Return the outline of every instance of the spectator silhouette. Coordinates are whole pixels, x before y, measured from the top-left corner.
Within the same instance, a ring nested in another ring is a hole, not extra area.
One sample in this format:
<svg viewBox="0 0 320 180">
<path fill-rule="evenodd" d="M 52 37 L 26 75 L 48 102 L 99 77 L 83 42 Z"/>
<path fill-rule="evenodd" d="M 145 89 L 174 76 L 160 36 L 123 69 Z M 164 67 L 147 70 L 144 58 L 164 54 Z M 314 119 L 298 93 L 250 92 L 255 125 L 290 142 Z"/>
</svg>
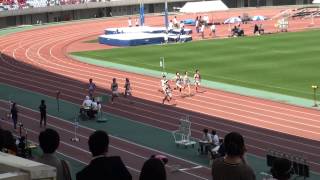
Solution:
<svg viewBox="0 0 320 180">
<path fill-rule="evenodd" d="M 15 139 L 10 131 L 6 130 L 0 129 L 0 151 L 15 155 L 17 154 L 17 147 L 15 143 Z"/>
<path fill-rule="evenodd" d="M 56 167 L 57 171 L 57 180 L 69 180 L 71 179 L 69 167 L 67 163 L 63 160 L 61 160 L 57 157 L 55 152 L 57 149 L 59 145 L 60 139 L 59 135 L 55 130 L 51 129 L 47 129 L 43 131 L 42 131 L 39 136 L 39 141 L 40 147 L 44 154 L 35 160 L 41 163 Z"/>
<path fill-rule="evenodd" d="M 17 126 L 18 116 L 18 110 L 16 106 L 16 105 L 15 101 L 12 105 L 11 109 L 10 113 L 11 111 L 11 116 L 13 121 L 14 129 L 18 128 L 15 126 Z"/>
<path fill-rule="evenodd" d="M 41 103 L 39 107 L 40 113 L 40 127 L 42 127 L 42 122 L 44 123 L 44 127 L 46 127 L 46 123 L 47 117 L 46 112 L 47 114 L 45 100 L 41 100 Z"/>
<path fill-rule="evenodd" d="M 153 156 L 145 162 L 143 166 L 141 171 L 139 180 L 166 180 L 166 173 L 164 163 L 161 159 L 157 158 L 156 158 Z"/>
<path fill-rule="evenodd" d="M 230 132 L 232 133 L 227 134 L 224 139 L 224 144 L 226 155 L 227 156 L 219 158 L 215 160 L 214 161 L 212 167 L 212 174 L 213 180 L 236 180 L 234 179 L 241 180 L 255 180 L 256 178 L 254 173 L 252 169 L 249 165 L 247 165 L 244 159 L 244 155 L 246 150 L 243 137 L 239 133 L 235 132 Z"/>
<path fill-rule="evenodd" d="M 103 131 L 95 131 L 89 138 L 88 145 L 89 143 L 89 149 L 92 154 L 93 158 L 90 163 L 83 169 L 77 173 L 76 178 L 78 180 L 90 180 L 88 179 L 97 180 L 131 180 L 132 177 L 119 156 L 113 156 L 107 157 L 106 154 L 108 152 L 109 138 L 107 133 Z"/>
<path fill-rule="evenodd" d="M 292 170 L 292 163 L 287 159 L 282 158 L 278 158 L 274 160 L 271 170 L 270 170 L 272 174 L 273 178 L 277 179 L 278 180 L 289 180 L 291 176 Z"/>
</svg>

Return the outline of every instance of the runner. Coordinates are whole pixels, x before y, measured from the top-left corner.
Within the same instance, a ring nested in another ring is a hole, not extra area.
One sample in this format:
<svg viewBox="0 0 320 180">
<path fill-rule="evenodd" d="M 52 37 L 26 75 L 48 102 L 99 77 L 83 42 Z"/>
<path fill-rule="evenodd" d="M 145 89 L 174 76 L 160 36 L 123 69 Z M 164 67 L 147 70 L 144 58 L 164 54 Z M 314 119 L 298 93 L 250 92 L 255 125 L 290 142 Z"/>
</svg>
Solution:
<svg viewBox="0 0 320 180">
<path fill-rule="evenodd" d="M 194 79 L 196 88 L 196 92 L 198 92 L 199 86 L 200 86 L 201 78 L 199 71 L 200 70 L 196 70 L 195 74 L 194 75 Z"/>
<path fill-rule="evenodd" d="M 188 76 L 188 72 L 186 70 L 184 77 L 183 76 L 184 90 L 187 86 L 188 90 L 188 95 L 191 96 L 191 95 L 190 80 Z"/>
<path fill-rule="evenodd" d="M 165 93 L 166 85 L 167 87 L 168 80 L 167 80 L 165 75 L 163 75 L 161 81 L 161 89 L 159 91 L 163 93 Z"/>
<path fill-rule="evenodd" d="M 179 89 L 180 94 L 181 93 L 183 80 L 182 79 L 179 72 L 176 72 L 176 77 L 175 75 L 174 79 L 176 82 L 176 88 L 174 89 Z"/>
<path fill-rule="evenodd" d="M 88 87 L 89 96 L 92 100 L 94 92 L 96 88 L 95 82 L 94 84 L 93 81 L 90 77 Z"/>
<path fill-rule="evenodd" d="M 164 96 L 165 94 L 164 98 L 162 102 L 163 105 L 166 100 L 167 100 L 169 104 L 172 98 L 172 91 L 169 84 L 168 83 L 164 92 Z"/>
<path fill-rule="evenodd" d="M 131 86 L 129 79 L 130 78 L 126 78 L 125 83 L 124 89 L 125 87 L 124 96 L 124 97 L 131 96 L 132 96 L 131 89 L 132 91 Z"/>
<path fill-rule="evenodd" d="M 119 97 L 118 89 L 118 85 L 116 81 L 116 78 L 113 78 L 113 83 L 111 85 L 112 96 L 111 99 L 111 104 L 113 104 L 113 101 L 115 97 Z"/>
</svg>

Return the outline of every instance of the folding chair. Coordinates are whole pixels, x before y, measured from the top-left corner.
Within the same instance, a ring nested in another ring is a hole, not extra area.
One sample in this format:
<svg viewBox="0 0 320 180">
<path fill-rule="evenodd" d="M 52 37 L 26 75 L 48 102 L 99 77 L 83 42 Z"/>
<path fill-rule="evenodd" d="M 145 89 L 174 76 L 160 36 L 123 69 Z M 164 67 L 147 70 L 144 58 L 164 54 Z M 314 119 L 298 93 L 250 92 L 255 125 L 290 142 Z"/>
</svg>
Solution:
<svg viewBox="0 0 320 180">
<path fill-rule="evenodd" d="M 186 148 L 189 146 L 195 147 L 194 146 L 196 143 L 195 139 L 191 137 L 191 123 L 188 116 L 187 115 L 185 119 L 180 119 L 180 125 L 178 130 L 172 132 L 173 137 L 175 142 L 177 146 L 182 145 Z"/>
</svg>

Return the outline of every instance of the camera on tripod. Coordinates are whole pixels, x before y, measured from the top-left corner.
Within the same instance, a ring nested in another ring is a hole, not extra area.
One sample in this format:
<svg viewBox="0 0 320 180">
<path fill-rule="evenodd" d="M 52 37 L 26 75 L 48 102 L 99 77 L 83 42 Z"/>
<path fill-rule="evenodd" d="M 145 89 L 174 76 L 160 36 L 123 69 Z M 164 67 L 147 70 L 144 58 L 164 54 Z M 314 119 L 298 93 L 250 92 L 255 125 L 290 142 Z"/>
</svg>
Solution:
<svg viewBox="0 0 320 180">
<path fill-rule="evenodd" d="M 32 157 L 31 150 L 28 145 L 27 138 L 27 133 L 26 129 L 23 128 L 23 123 L 21 122 L 18 123 L 19 129 L 19 137 L 16 144 L 17 144 L 17 156 L 19 156 L 25 158 L 30 158 Z M 22 130 L 26 131 L 25 132 L 25 135 L 22 134 Z"/>
</svg>

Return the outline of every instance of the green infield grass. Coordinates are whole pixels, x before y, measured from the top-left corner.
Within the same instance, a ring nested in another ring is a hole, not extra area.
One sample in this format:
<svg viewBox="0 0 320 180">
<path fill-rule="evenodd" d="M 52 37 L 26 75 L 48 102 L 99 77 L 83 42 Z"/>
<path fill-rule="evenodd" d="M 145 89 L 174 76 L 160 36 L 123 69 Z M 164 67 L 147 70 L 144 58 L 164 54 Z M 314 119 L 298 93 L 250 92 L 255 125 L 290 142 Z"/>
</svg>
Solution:
<svg viewBox="0 0 320 180">
<path fill-rule="evenodd" d="M 313 84 L 320 85 L 320 47 L 319 43 L 320 35 L 320 30 L 312 30 L 312 31 L 289 33 L 285 33 L 253 37 L 198 41 L 187 43 L 131 47 L 114 49 L 72 53 L 75 55 L 116 63 L 156 70 L 162 70 L 159 66 L 160 57 L 165 57 L 165 63 L 166 71 L 171 73 L 189 71 L 192 77 L 195 69 L 199 69 L 203 79 L 247 87 L 300 97 L 311 99 L 313 98 L 313 92 L 311 88 Z"/>
</svg>

